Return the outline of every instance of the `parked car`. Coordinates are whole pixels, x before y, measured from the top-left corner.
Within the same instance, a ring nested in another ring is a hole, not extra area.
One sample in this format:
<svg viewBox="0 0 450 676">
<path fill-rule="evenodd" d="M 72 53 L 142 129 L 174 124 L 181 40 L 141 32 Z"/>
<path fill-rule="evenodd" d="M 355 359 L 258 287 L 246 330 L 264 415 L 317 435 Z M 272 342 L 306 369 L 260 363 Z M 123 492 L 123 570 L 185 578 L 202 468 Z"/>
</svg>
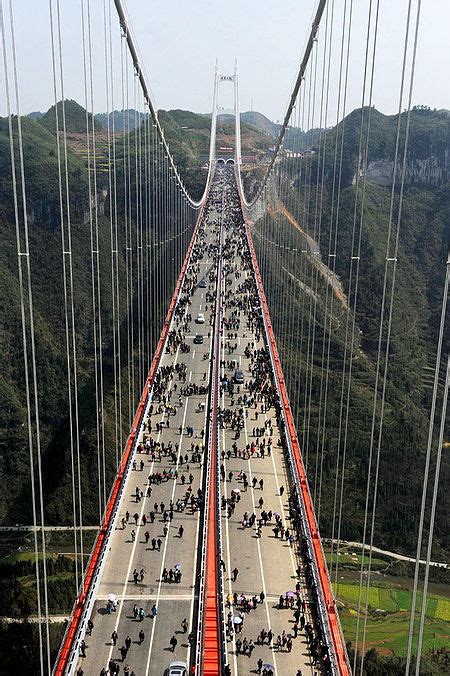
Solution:
<svg viewBox="0 0 450 676">
<path fill-rule="evenodd" d="M 234 379 L 237 384 L 242 384 L 244 381 L 244 374 L 242 370 L 243 369 L 238 368 L 235 372 Z"/>
</svg>

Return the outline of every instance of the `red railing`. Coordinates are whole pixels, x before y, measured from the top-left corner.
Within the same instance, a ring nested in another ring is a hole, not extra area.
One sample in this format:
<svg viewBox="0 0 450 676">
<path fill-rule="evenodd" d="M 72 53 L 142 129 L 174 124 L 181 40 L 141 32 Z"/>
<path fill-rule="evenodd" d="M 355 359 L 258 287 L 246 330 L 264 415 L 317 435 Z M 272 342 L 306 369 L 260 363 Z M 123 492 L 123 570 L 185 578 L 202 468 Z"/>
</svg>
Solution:
<svg viewBox="0 0 450 676">
<path fill-rule="evenodd" d="M 346 675 L 350 674 L 346 650 L 335 605 L 321 542 L 302 458 L 282 370 L 261 277 L 251 235 L 247 216 L 243 204 L 241 195 L 241 204 L 252 261 L 254 271 L 260 295 L 267 331 L 269 344 L 274 364 L 287 425 L 287 429 L 292 446 L 293 454 L 300 485 L 303 502 L 315 558 L 315 563 L 320 583 L 322 595 L 326 610 L 329 628 L 333 645 L 329 646 L 333 649 L 339 674 Z"/>
<path fill-rule="evenodd" d="M 182 285 L 201 218 L 203 214 L 204 204 L 198 216 L 184 261 L 172 298 L 148 377 L 146 381 L 131 429 L 118 473 L 114 482 L 106 508 L 102 523 L 94 545 L 79 595 L 70 620 L 53 672 L 57 676 L 62 676 L 69 665 L 70 658 L 74 647 L 87 599 L 93 585 L 95 572 L 100 560 L 108 531 L 110 527 L 117 504 L 121 487 L 134 444 L 136 435 L 141 424 L 151 386 L 163 352 L 170 324 Z"/>
</svg>

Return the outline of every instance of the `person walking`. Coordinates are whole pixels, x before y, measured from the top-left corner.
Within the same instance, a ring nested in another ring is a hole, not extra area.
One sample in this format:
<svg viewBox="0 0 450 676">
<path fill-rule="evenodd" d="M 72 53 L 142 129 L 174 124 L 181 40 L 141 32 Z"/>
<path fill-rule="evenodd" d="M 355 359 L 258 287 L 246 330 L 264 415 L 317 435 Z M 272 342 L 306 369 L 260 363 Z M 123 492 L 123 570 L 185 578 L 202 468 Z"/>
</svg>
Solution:
<svg viewBox="0 0 450 676">
<path fill-rule="evenodd" d="M 183 537 L 184 529 L 183 525 L 180 525 L 178 530 L 178 534 L 180 539 Z"/>
<path fill-rule="evenodd" d="M 174 652 L 178 642 L 175 636 L 176 635 L 173 635 L 170 640 L 170 644 L 171 646 L 173 654 Z"/>
<path fill-rule="evenodd" d="M 141 645 L 145 639 L 145 634 L 143 630 L 141 629 L 138 636 L 139 638 L 139 644 Z"/>
<path fill-rule="evenodd" d="M 183 633 L 187 633 L 188 627 L 188 623 L 186 618 L 184 618 L 181 623 L 181 626 L 183 630 Z"/>
<path fill-rule="evenodd" d="M 234 583 L 237 579 L 239 572 L 238 568 L 236 567 L 235 567 L 232 572 L 232 580 Z"/>
<path fill-rule="evenodd" d="M 118 634 L 116 630 L 114 630 L 111 635 L 112 645 L 115 647 L 118 639 Z"/>
</svg>

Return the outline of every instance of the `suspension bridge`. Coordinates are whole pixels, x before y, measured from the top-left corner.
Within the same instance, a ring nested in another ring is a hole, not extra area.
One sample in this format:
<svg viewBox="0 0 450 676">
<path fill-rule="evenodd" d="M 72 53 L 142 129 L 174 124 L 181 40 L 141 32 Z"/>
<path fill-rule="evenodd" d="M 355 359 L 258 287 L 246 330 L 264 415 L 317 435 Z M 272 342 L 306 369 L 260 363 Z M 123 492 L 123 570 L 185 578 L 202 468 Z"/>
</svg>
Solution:
<svg viewBox="0 0 450 676">
<path fill-rule="evenodd" d="M 46 523 L 45 471 L 39 427 L 46 405 L 40 398 L 39 354 L 36 348 L 37 316 L 33 307 L 32 218 L 30 213 L 26 139 L 21 114 L 13 4 L 1 3 L 2 48 L 19 279 L 33 524 L 1 527 L 34 532 L 40 661 L 42 674 L 186 674 L 347 674 L 364 672 L 372 557 L 380 551 L 375 542 L 383 434 L 389 409 L 388 375 L 413 86 L 421 2 L 407 2 L 390 198 L 386 211 L 385 278 L 379 283 L 380 313 L 376 363 L 366 388 L 373 387 L 373 408 L 365 421 L 367 485 L 363 513 L 356 637 L 348 654 L 337 601 L 341 547 L 354 513 L 346 480 L 349 428 L 354 415 L 355 374 L 366 357 L 357 322 L 374 71 L 377 54 L 379 1 L 368 2 L 354 205 L 340 202 L 345 166 L 345 119 L 353 3 L 317 2 L 286 113 L 269 156 L 258 168 L 243 171 L 238 68 L 231 75 L 215 69 L 208 160 L 203 195 L 194 198 L 157 110 L 132 28 L 121 0 L 103 3 L 104 72 L 107 109 L 106 151 L 100 151 L 95 128 L 94 27 L 89 0 L 80 1 L 81 43 L 86 112 L 85 123 L 86 204 L 82 234 L 73 197 L 74 171 L 69 150 L 62 16 L 59 0 L 49 0 L 49 19 L 54 89 L 58 202 L 68 400 L 71 518 L 67 525 Z M 433 538 L 445 428 L 449 370 L 444 354 L 449 260 L 442 272 L 443 288 L 424 462 L 415 566 L 406 669 L 419 674 Z M 82 374 L 78 346 L 75 249 L 81 236 L 87 237 L 90 263 L 92 364 L 96 450 L 86 473 L 82 421 Z M 75 575 L 74 606 L 58 648 L 51 646 L 46 533 L 67 529 L 73 536 Z M 220 89 L 233 86 L 234 148 L 217 148 Z M 348 281 L 341 283 L 338 240 L 343 210 L 351 225 Z M 137 109 L 122 135 L 118 137 L 114 110 Z M 86 501 L 90 500 L 98 514 L 98 523 L 85 523 Z M 340 62 L 332 105 L 331 59 Z M 328 559 L 320 536 L 323 527 L 331 543 Z M 96 535 L 91 551 L 83 540 L 92 530 Z M 331 107 L 336 113 L 334 137 L 329 130 Z M 332 407 L 331 389 L 337 390 L 338 416 Z M 419 565 L 425 570 L 420 600 Z M 332 481 L 326 481 L 326 467 L 333 464 Z M 108 275 L 101 270 L 104 258 L 108 258 Z M 337 360 L 341 379 L 332 374 Z M 300 138 L 300 129 L 314 131 Z"/>
</svg>

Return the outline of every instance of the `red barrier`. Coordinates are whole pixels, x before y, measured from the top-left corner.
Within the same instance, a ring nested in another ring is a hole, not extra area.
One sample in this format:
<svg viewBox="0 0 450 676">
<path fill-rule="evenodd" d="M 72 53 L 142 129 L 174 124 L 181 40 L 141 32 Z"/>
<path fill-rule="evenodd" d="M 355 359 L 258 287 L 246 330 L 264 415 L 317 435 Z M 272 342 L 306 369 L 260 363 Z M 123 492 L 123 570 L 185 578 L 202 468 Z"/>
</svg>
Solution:
<svg viewBox="0 0 450 676">
<path fill-rule="evenodd" d="M 211 465 L 208 500 L 208 515 L 206 527 L 206 575 L 204 591 L 204 626 L 202 640 L 202 658 L 200 666 L 202 676 L 218 676 L 221 672 L 221 659 L 222 649 L 219 613 L 218 554 L 217 521 L 219 517 L 217 501 L 217 458 L 218 450 L 217 446 L 218 436 L 217 430 L 219 359 L 221 262 L 219 257 L 216 287 L 216 313 L 214 327 L 215 332 L 212 357 L 213 361 L 212 367 L 210 435 L 210 461 Z"/>
<path fill-rule="evenodd" d="M 247 237 L 252 259 L 253 266 L 258 286 L 267 328 L 268 338 L 276 370 L 282 402 L 286 418 L 288 430 L 292 445 L 294 458 L 300 483 L 301 491 L 313 547 L 323 597 L 327 611 L 328 621 L 338 668 L 340 674 L 345 675 L 350 674 L 346 650 L 341 631 L 322 548 L 314 511 L 296 432 L 275 339 L 271 323 L 270 316 L 248 222 L 241 198 L 241 205 L 246 227 Z"/>
<path fill-rule="evenodd" d="M 57 662 L 54 669 L 55 676 L 62 676 L 67 666 L 84 609 L 86 600 L 92 584 L 96 567 L 97 567 L 106 536 L 116 504 L 126 468 L 129 460 L 136 434 L 139 428 L 145 408 L 148 394 L 152 385 L 154 376 L 162 354 L 169 327 L 182 285 L 204 208 L 203 204 L 196 222 L 185 258 L 172 298 L 148 377 L 146 381 L 123 456 L 120 468 L 117 475 L 110 495 L 101 527 L 97 536 L 79 596 L 66 633 L 63 644 L 57 658 Z"/>
</svg>

